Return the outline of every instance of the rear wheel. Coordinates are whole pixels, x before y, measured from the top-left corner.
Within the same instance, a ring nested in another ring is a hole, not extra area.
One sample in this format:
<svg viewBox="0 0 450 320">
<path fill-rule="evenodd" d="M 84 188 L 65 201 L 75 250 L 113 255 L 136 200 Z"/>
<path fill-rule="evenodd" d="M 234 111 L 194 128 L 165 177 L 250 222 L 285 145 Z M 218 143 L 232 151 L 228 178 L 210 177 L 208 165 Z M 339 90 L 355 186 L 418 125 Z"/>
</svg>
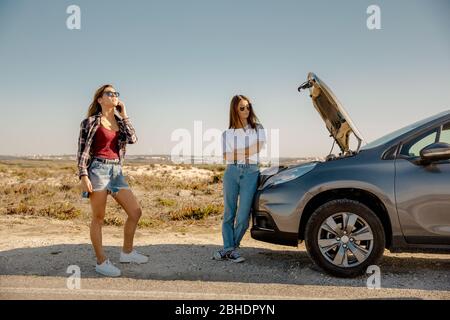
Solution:
<svg viewBox="0 0 450 320">
<path fill-rule="evenodd" d="M 376 264 L 384 252 L 385 244 L 385 237 L 383 225 L 375 213 L 362 203 L 353 200 L 345 199 L 341 199 L 328 202 L 318 208 L 312 215 L 307 224 L 305 235 L 305 242 L 308 253 L 314 262 L 328 273 L 340 277 L 353 277 L 364 273 L 369 265 Z"/>
</svg>

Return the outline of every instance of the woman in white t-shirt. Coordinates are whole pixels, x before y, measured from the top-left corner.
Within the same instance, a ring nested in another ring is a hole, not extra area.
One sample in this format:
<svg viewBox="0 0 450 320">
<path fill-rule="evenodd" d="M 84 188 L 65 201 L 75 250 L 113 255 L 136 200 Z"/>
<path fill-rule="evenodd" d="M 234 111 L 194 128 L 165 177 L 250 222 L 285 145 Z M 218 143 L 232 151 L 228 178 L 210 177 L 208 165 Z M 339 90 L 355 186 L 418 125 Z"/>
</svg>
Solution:
<svg viewBox="0 0 450 320">
<path fill-rule="evenodd" d="M 223 249 L 214 253 L 213 259 L 218 260 L 230 260 L 234 262 L 243 262 L 245 259 L 241 256 L 237 250 L 241 240 L 249 226 L 250 211 L 254 195 L 256 191 L 259 175 L 259 152 L 264 146 L 266 139 L 265 133 L 263 128 L 255 114 L 250 100 L 246 97 L 242 95 L 237 95 L 232 98 L 230 105 L 230 112 L 229 129 L 223 132 L 222 137 L 223 155 L 227 165 L 223 179 L 224 207 L 224 214 L 222 228 L 222 233 L 224 245 Z"/>
</svg>

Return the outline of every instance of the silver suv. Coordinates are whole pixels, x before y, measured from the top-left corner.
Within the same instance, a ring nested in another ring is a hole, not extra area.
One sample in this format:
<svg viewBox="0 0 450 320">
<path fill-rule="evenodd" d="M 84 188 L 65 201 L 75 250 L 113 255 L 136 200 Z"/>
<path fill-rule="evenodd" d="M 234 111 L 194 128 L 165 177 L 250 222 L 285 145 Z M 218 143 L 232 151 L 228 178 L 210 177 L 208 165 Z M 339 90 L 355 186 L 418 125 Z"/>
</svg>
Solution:
<svg viewBox="0 0 450 320">
<path fill-rule="evenodd" d="M 361 147 L 363 139 L 342 106 L 328 87 L 315 74 L 311 73 L 299 89 L 308 89 L 314 106 L 324 121 L 329 132 L 340 149 L 339 155 L 328 155 L 325 161 L 308 163 L 287 167 L 270 168 L 262 172 L 259 187 L 254 199 L 252 211 L 252 237 L 258 240 L 279 244 L 297 246 L 300 241 L 305 240 L 307 251 L 314 262 L 330 274 L 343 277 L 352 277 L 364 273 L 369 265 L 376 264 L 386 248 L 392 251 L 402 251 L 438 249 L 450 252 L 450 111 L 446 111 L 398 130 Z M 356 147 L 351 149 L 350 136 L 354 139 Z"/>
</svg>

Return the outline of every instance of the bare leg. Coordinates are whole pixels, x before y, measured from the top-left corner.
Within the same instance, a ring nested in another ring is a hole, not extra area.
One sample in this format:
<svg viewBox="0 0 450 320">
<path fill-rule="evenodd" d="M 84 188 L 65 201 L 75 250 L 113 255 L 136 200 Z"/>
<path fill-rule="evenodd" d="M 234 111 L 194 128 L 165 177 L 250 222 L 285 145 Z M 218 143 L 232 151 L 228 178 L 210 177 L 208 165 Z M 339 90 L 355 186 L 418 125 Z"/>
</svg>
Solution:
<svg viewBox="0 0 450 320">
<path fill-rule="evenodd" d="M 126 212 L 128 216 L 124 228 L 124 234 L 123 253 L 130 253 L 133 249 L 133 241 L 137 225 L 140 218 L 142 214 L 141 208 L 134 195 L 130 189 L 120 189 L 118 193 L 113 196 L 117 202 Z"/>
<path fill-rule="evenodd" d="M 102 243 L 102 227 L 105 215 L 106 204 L 107 196 L 107 190 L 103 191 L 95 191 L 90 194 L 90 202 L 92 210 L 92 219 L 90 227 L 90 234 L 91 240 L 97 259 L 97 263 L 99 264 L 103 263 L 106 259 L 106 255 L 104 253 Z"/>
</svg>

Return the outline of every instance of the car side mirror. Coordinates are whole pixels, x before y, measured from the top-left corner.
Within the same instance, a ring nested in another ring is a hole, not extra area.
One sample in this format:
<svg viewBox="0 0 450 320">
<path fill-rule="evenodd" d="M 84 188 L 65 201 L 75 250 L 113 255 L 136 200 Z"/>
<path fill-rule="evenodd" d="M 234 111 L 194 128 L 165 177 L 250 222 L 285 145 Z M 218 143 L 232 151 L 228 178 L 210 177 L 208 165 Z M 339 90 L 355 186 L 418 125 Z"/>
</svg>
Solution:
<svg viewBox="0 0 450 320">
<path fill-rule="evenodd" d="M 429 145 L 425 147 L 420 151 L 420 155 L 421 159 L 424 163 L 430 163 L 435 161 L 448 160 L 450 159 L 450 144 L 440 142 L 438 143 L 434 143 Z"/>
</svg>

